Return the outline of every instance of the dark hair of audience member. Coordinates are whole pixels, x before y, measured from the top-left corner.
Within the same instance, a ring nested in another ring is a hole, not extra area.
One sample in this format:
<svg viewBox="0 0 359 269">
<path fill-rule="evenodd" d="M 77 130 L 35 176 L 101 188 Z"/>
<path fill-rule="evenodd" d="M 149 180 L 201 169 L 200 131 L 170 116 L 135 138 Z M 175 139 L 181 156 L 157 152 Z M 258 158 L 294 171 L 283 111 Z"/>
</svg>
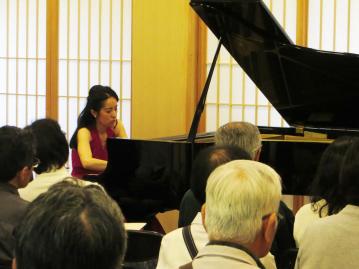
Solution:
<svg viewBox="0 0 359 269">
<path fill-rule="evenodd" d="M 30 130 L 23 130 L 17 127 L 11 126 L 4 126 L 0 128 L 0 182 L 7 182 L 14 178 L 19 170 L 26 166 L 31 167 L 35 157 L 35 148 L 33 136 Z"/>
<path fill-rule="evenodd" d="M 87 96 L 87 101 L 86 105 L 78 117 L 77 128 L 74 133 L 70 140 L 70 148 L 77 148 L 77 133 L 79 129 L 84 128 L 92 127 L 95 125 L 96 121 L 95 117 L 92 115 L 91 110 L 99 112 L 103 106 L 104 102 L 111 97 L 115 98 L 118 102 L 119 99 L 118 96 L 114 90 L 107 86 L 95 85 L 90 88 L 88 98 Z"/>
<path fill-rule="evenodd" d="M 198 153 L 193 164 L 191 176 L 190 181 L 190 187 L 193 193 L 196 198 L 201 204 L 205 203 L 206 196 L 205 195 L 205 191 L 208 178 L 212 171 L 217 167 L 223 164 L 233 160 L 242 159 L 251 160 L 250 156 L 247 152 L 236 146 L 226 145 L 220 146 L 213 146 L 206 148 Z"/>
<path fill-rule="evenodd" d="M 114 269 L 121 268 L 126 248 L 126 233 L 124 229 L 123 217 L 120 209 L 114 201 L 97 186 L 93 185 L 83 187 L 64 181 L 54 185 L 46 192 L 37 197 L 29 206 L 20 224 L 16 229 L 14 234 L 16 242 L 15 247 L 15 253 L 17 269 L 100 269 Z"/>
<path fill-rule="evenodd" d="M 359 206 L 359 138 L 355 138 L 349 148 L 345 154 L 340 176 L 340 184 L 341 194 L 344 196 L 346 204 L 350 204 L 352 205 Z"/>
<path fill-rule="evenodd" d="M 323 153 L 321 157 L 311 189 L 312 193 L 317 195 L 311 197 L 312 206 L 315 211 L 318 211 L 320 217 L 324 215 L 323 209 L 327 207 L 328 215 L 336 214 L 345 206 L 345 202 L 343 198 L 339 193 L 339 178 L 342 165 L 346 151 L 348 150 L 353 141 L 353 138 L 346 136 L 337 139 L 329 145 Z M 319 206 L 318 202 L 322 199 L 325 199 L 325 204 Z"/>
<path fill-rule="evenodd" d="M 37 157 L 40 161 L 40 164 L 34 170 L 38 175 L 44 172 L 48 172 L 54 169 L 58 169 L 64 166 L 68 159 L 69 153 L 69 149 L 67 141 L 65 135 L 62 131 L 57 121 L 50 119 L 41 119 L 37 120 L 30 125 L 25 128 L 29 129 L 33 132 L 36 142 L 37 140 L 36 147 Z"/>
</svg>

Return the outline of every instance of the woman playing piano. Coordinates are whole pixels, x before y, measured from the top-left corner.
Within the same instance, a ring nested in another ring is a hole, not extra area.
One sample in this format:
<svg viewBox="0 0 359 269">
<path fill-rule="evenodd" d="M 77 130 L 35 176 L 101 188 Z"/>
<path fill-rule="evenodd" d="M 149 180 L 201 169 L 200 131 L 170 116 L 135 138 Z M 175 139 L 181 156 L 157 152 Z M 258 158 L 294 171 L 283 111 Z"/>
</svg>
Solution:
<svg viewBox="0 0 359 269">
<path fill-rule="evenodd" d="M 72 164 L 73 168 L 72 172 L 72 176 L 79 178 L 83 178 L 87 175 L 98 174 L 103 171 L 104 171 L 107 165 L 107 155 L 106 142 L 107 138 L 116 137 L 126 138 L 127 136 L 122 123 L 117 120 L 117 107 L 119 98 L 115 92 L 110 87 L 98 85 L 96 85 L 90 88 L 88 99 L 85 107 L 78 117 L 78 125 L 70 141 L 70 147 L 72 150 Z"/>
</svg>

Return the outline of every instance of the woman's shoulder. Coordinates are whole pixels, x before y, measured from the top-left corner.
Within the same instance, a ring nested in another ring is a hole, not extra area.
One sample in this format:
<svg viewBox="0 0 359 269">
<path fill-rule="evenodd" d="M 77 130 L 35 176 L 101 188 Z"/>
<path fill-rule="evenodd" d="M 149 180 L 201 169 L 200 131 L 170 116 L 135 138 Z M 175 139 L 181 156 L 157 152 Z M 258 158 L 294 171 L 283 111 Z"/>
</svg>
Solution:
<svg viewBox="0 0 359 269">
<path fill-rule="evenodd" d="M 322 206 L 325 206 L 326 202 L 323 198 L 322 200 L 317 201 L 315 204 L 309 203 L 302 206 L 298 211 L 295 216 L 296 220 L 301 219 L 315 219 L 319 218 L 319 211 Z M 322 212 L 325 214 L 326 216 L 326 212 Z"/>
<path fill-rule="evenodd" d="M 306 204 L 299 208 L 299 209 L 296 214 L 296 218 L 298 218 L 300 216 L 309 214 L 313 214 L 313 208 L 311 203 L 307 203 L 309 204 Z"/>
<path fill-rule="evenodd" d="M 79 129 L 78 132 L 77 137 L 80 138 L 91 138 L 92 134 L 93 134 L 93 130 L 87 127 L 83 127 Z"/>
</svg>

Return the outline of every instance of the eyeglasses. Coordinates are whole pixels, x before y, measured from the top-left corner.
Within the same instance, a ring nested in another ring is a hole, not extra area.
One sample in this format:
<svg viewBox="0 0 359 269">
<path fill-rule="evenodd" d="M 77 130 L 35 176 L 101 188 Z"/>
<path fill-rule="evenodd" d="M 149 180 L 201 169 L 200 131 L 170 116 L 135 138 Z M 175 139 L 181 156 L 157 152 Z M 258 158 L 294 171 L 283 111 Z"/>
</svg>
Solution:
<svg viewBox="0 0 359 269">
<path fill-rule="evenodd" d="M 37 168 L 39 166 L 40 162 L 40 160 L 39 159 L 35 157 L 33 160 L 32 165 L 31 164 L 32 169 Z"/>
</svg>

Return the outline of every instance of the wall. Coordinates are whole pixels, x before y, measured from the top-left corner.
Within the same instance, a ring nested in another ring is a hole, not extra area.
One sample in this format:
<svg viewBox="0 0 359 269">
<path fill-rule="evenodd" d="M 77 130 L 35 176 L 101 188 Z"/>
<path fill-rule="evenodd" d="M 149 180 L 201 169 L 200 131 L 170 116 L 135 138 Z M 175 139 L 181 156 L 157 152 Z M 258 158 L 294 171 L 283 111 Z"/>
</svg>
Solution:
<svg viewBox="0 0 359 269">
<path fill-rule="evenodd" d="M 132 138 L 152 138 L 184 134 L 188 132 L 195 105 L 197 93 L 197 74 L 196 63 L 198 55 L 197 50 L 197 32 L 198 18 L 189 6 L 189 1 L 179 0 L 155 0 L 150 1 L 140 0 L 133 0 L 133 15 L 132 72 Z"/>
</svg>

